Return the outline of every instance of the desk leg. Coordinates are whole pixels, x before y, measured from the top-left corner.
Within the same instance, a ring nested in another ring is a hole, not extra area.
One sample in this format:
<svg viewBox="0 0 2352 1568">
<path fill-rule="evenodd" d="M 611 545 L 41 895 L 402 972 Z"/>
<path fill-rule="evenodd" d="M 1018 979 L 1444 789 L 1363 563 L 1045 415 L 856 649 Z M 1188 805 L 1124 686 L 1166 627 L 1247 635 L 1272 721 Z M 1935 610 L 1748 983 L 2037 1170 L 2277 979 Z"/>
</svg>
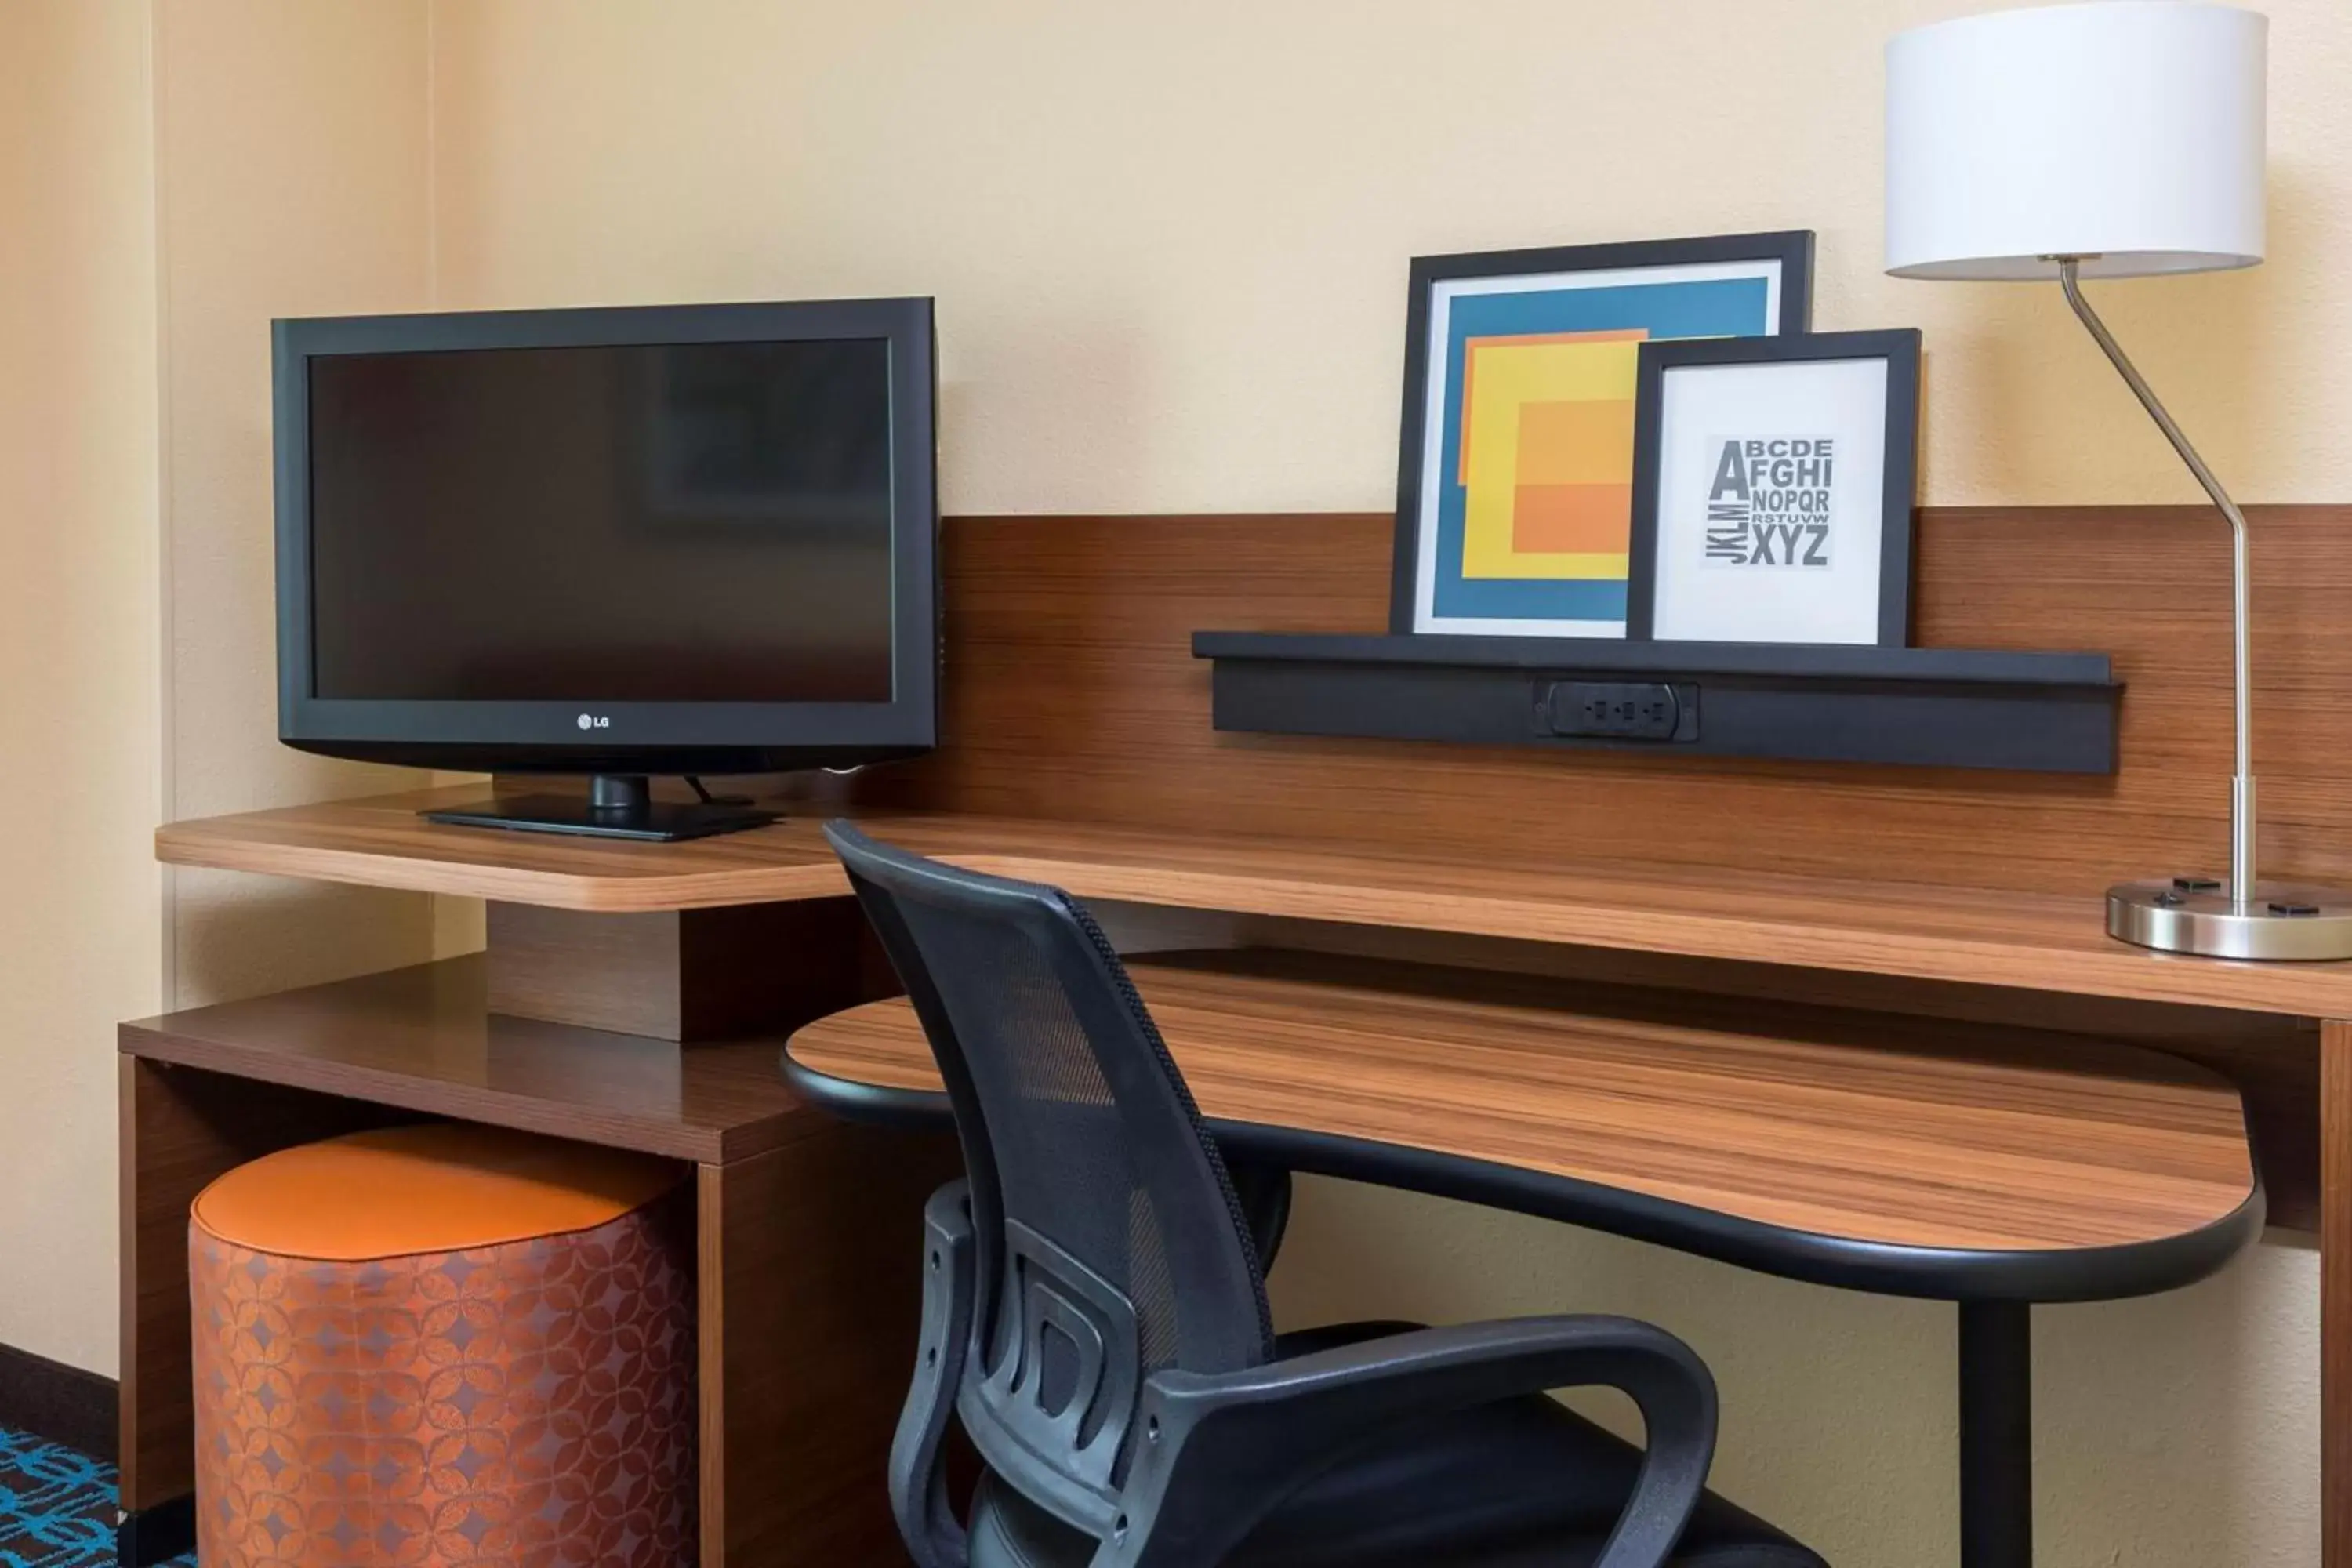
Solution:
<svg viewBox="0 0 2352 1568">
<path fill-rule="evenodd" d="M 2014 1302 L 1961 1302 L 1958 1307 L 1961 1568 L 2030 1568 L 2033 1554 L 2030 1306 Z"/>
<path fill-rule="evenodd" d="M 2320 1257 L 2322 1300 L 2321 1436 L 2322 1568 L 2352 1568 L 2352 1021 L 2330 1020 L 2322 1029 Z"/>
</svg>

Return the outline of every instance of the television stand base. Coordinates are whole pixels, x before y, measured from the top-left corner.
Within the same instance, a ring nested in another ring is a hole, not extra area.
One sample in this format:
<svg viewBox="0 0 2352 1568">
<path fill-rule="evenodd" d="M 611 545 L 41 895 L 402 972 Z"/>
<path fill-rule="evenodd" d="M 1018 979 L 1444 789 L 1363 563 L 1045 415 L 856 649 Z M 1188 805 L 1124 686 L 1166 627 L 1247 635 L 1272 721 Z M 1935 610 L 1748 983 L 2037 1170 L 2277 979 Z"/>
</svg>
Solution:
<svg viewBox="0 0 2352 1568">
<path fill-rule="evenodd" d="M 647 779 L 642 775 L 595 775 L 586 796 L 536 795 L 493 797 L 478 805 L 421 812 L 426 821 L 446 825 L 655 842 L 677 842 L 766 826 L 779 819 L 779 813 L 741 805 L 653 800 Z"/>
</svg>

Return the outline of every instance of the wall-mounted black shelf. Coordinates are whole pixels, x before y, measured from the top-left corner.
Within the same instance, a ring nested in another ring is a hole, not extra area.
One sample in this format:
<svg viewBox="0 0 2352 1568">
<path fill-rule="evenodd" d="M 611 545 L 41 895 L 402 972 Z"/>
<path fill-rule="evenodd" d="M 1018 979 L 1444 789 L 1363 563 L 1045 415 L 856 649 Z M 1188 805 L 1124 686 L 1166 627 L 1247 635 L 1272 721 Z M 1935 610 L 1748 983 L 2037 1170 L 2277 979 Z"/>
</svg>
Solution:
<svg viewBox="0 0 2352 1568">
<path fill-rule="evenodd" d="M 1213 660 L 1213 725 L 1223 731 L 1640 750 L 1679 754 L 2095 773 L 2114 772 L 2121 693 L 2106 655 L 1826 645 L 1784 646 L 1412 635 L 1334 635 L 1201 631 L 1193 635 L 1194 656 Z"/>
</svg>

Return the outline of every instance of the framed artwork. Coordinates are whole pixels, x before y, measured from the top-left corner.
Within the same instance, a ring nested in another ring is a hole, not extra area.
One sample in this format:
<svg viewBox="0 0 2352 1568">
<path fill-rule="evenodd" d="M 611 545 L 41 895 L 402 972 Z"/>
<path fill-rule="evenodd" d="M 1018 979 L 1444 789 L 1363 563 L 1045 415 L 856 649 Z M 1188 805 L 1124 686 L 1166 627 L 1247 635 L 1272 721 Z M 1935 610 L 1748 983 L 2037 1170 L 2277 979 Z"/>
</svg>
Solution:
<svg viewBox="0 0 2352 1568">
<path fill-rule="evenodd" d="M 1800 334 L 1809 328 L 1813 235 L 1794 231 L 1416 258 L 1412 267 L 1391 626 L 1393 632 L 1604 637 L 1626 636 L 1633 484 L 1634 395 L 1642 345 L 1653 342 Z"/>
<path fill-rule="evenodd" d="M 1916 330 L 1818 334 L 1778 340 L 1723 340 L 1644 343 L 1639 353 L 1629 636 L 1642 639 L 1903 646 L 1908 643 L 1921 337 Z"/>
</svg>

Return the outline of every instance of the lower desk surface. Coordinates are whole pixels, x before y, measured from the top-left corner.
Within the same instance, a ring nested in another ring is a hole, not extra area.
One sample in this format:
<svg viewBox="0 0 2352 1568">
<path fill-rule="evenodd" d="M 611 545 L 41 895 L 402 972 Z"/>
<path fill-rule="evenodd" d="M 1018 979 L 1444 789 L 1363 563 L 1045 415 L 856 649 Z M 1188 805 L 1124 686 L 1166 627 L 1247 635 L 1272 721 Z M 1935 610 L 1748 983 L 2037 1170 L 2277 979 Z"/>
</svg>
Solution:
<svg viewBox="0 0 2352 1568">
<path fill-rule="evenodd" d="M 2206 1069 L 2145 1048 L 2083 1036 L 1255 950 L 1136 961 L 1135 982 L 1220 1142 L 1240 1157 L 1441 1193 L 1631 1235 L 1791 1277 L 1886 1292 L 1964 1300 L 2057 1300 L 2125 1296 L 2180 1286 L 2214 1270 L 2258 1235 L 2264 1212 L 2237 1089 Z M 794 1081 L 814 1099 L 850 1117 L 936 1124 L 947 1115 L 936 1067 L 909 1005 L 874 1002 L 802 1027 L 787 1047 Z"/>
<path fill-rule="evenodd" d="M 693 1046 L 488 1013 L 485 960 L 477 954 L 123 1024 L 118 1033 L 123 1055 L 291 1088 L 707 1163 L 725 1163 L 774 1148 L 820 1129 L 824 1120 L 777 1076 L 780 1037 Z"/>
</svg>

